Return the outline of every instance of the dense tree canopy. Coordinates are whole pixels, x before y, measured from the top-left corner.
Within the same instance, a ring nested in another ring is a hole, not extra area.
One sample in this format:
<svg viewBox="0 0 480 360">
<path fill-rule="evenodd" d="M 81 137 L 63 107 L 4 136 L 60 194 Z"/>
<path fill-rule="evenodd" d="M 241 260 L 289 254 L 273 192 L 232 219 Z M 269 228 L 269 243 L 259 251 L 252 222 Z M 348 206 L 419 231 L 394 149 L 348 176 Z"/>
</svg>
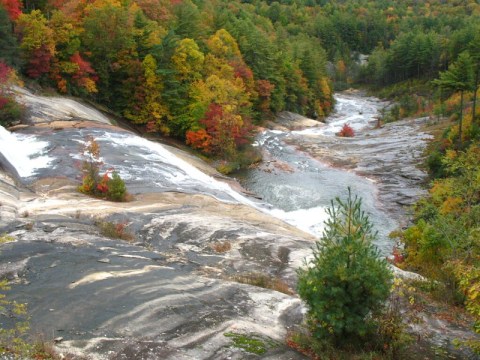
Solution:
<svg viewBox="0 0 480 360">
<path fill-rule="evenodd" d="M 252 0 L 171 1 L 167 0 L 98 0 L 94 1 L 70 0 L 0 0 L 0 59 L 43 84 L 56 87 L 60 92 L 82 96 L 104 104 L 147 130 L 171 135 L 188 141 L 193 146 L 210 153 L 225 153 L 221 150 L 204 149 L 192 140 L 202 134 L 210 139 L 225 131 L 228 121 L 216 124 L 222 129 L 205 125 L 208 114 L 219 105 L 225 118 L 231 115 L 239 129 L 234 154 L 249 136 L 249 124 L 269 118 L 279 111 L 287 110 L 322 118 L 333 108 L 332 87 L 344 88 L 356 80 L 370 85 L 383 86 L 410 79 L 433 80 L 467 49 L 476 63 L 478 85 L 478 47 L 473 46 L 480 28 L 480 6 L 476 1 L 448 2 L 432 0 L 415 1 L 289 0 L 274 1 Z M 369 61 L 360 68 L 357 61 L 360 54 L 369 55 Z M 230 99 L 222 98 L 226 91 Z"/>
<path fill-rule="evenodd" d="M 251 138 L 253 126 L 285 110 L 321 118 L 329 114 L 333 107 L 333 90 L 355 85 L 365 85 L 399 101 L 389 115 L 395 119 L 408 115 L 448 115 L 454 120 L 430 156 L 428 162 L 433 176 L 443 178 L 434 182 L 429 201 L 418 204 L 416 224 L 402 234 L 405 245 L 406 265 L 446 283 L 457 296 L 459 285 L 469 308 L 480 320 L 479 223 L 479 147 L 480 131 L 477 101 L 480 73 L 480 4 L 478 0 L 204 0 L 0 0 L 0 124 L 10 124 L 19 118 L 21 111 L 5 91 L 7 74 L 11 77 L 11 67 L 33 81 L 63 93 L 82 97 L 103 104 L 145 131 L 172 136 L 211 157 L 232 160 L 239 158 Z"/>
<path fill-rule="evenodd" d="M 325 67 L 326 55 L 319 42 L 307 36 L 302 42 L 302 49 L 286 51 L 294 41 L 286 33 L 280 37 L 268 18 L 259 14 L 249 5 L 238 2 L 214 1 L 209 2 L 140 0 L 136 1 L 98 0 L 91 2 L 71 0 L 23 3 L 25 13 L 21 12 L 22 4 L 11 0 L 2 0 L 0 5 L 2 49 L 0 56 L 6 63 L 17 66 L 27 76 L 47 85 L 54 86 L 60 92 L 83 96 L 104 104 L 146 130 L 177 136 L 205 153 L 232 157 L 250 136 L 251 123 L 271 116 L 282 109 L 325 116 L 331 110 L 333 102 Z M 208 147 L 194 140 L 201 135 L 207 139 Z M 15 51 L 20 51 L 23 64 L 19 64 Z"/>
</svg>

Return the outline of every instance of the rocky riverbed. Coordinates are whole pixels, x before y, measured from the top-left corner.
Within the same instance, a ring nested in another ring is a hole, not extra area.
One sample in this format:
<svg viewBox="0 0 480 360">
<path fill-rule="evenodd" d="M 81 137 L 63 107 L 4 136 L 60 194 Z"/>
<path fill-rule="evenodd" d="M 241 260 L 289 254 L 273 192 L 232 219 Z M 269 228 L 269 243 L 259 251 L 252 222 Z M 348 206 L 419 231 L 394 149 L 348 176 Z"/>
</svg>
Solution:
<svg viewBox="0 0 480 360">
<path fill-rule="evenodd" d="M 56 339 L 55 348 L 59 353 L 82 359 L 304 359 L 302 355 L 283 345 L 287 332 L 302 323 L 305 309 L 295 292 L 296 270 L 310 254 L 315 237 L 281 220 L 285 210 L 268 209 L 217 179 L 222 177 L 202 162 L 178 150 L 171 152 L 168 147 L 153 143 L 99 120 L 92 122 L 88 114 L 62 119 L 60 114 L 66 111 L 59 102 L 41 98 L 43 113 L 46 121 L 38 121 L 37 100 L 31 103 L 34 124 L 15 133 L 0 133 L 3 153 L 6 148 L 18 150 L 8 153 L 18 162 L 8 166 L 17 177 L 0 171 L 0 234 L 8 235 L 9 242 L 0 245 L 0 277 L 7 277 L 13 283 L 7 297 L 28 305 L 32 336 L 48 341 Z M 76 192 L 79 181 L 79 150 L 86 136 L 95 136 L 102 149 L 102 157 L 106 168 L 115 166 L 125 178 L 134 200 L 126 203 L 114 203 L 90 198 Z M 467 324 L 462 327 L 426 313 L 424 323 L 414 331 L 426 340 L 443 349 L 450 349 L 453 338 L 466 338 L 472 335 Z M 112 238 L 103 230 L 109 223 L 124 239 Z M 27 145 L 37 144 L 35 153 L 26 150 Z M 462 358 L 462 353 L 451 352 L 452 357 Z M 1 326 L 11 325 L 12 317 Z"/>
</svg>

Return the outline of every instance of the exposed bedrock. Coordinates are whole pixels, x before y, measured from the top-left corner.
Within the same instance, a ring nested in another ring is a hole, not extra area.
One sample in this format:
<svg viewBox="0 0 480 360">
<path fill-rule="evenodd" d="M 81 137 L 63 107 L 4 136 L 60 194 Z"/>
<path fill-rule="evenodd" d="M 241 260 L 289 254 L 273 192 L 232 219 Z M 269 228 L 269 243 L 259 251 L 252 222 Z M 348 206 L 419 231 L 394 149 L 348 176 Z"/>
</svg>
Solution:
<svg viewBox="0 0 480 360">
<path fill-rule="evenodd" d="M 233 359 L 258 358 L 258 355 L 233 346 L 232 338 L 224 335 L 233 333 L 261 341 L 264 346 L 261 358 L 284 359 L 299 359 L 304 357 L 284 347 L 284 338 L 288 330 L 302 321 L 302 305 L 297 297 L 272 290 L 237 282 L 240 277 L 265 276 L 283 284 L 286 290 L 295 282 L 295 270 L 309 251 L 312 241 L 309 236 L 286 224 L 244 205 L 222 203 L 208 196 L 171 193 L 139 195 L 132 203 L 118 204 L 92 199 L 57 188 L 59 180 L 52 180 L 43 196 L 34 196 L 11 184 L 9 194 L 1 193 L 2 210 L 8 199 L 17 199 L 11 206 L 11 222 L 2 216 L 0 233 L 7 232 L 15 241 L 1 245 L 2 259 L 0 273 L 15 282 L 8 298 L 28 303 L 33 334 L 47 339 L 64 338 L 56 347 L 60 352 L 103 359 Z M 128 231 L 135 234 L 132 242 L 102 237 L 96 224 L 99 220 L 126 224 Z M 36 188 L 45 188 L 48 181 L 44 179 Z M 225 249 L 217 250 L 216 244 L 228 244 Z"/>
</svg>

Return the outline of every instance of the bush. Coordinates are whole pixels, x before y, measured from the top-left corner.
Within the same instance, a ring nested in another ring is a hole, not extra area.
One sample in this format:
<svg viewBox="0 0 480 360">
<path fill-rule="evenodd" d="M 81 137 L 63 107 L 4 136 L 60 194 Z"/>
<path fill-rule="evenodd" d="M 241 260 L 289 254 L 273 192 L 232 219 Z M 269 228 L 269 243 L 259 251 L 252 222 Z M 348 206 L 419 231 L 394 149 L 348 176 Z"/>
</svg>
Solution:
<svg viewBox="0 0 480 360">
<path fill-rule="evenodd" d="M 228 175 L 240 170 L 248 168 L 254 164 L 258 163 L 262 161 L 262 157 L 261 153 L 258 148 L 251 146 L 246 146 L 240 149 L 228 160 L 221 160 L 216 167 L 217 171 L 225 175 Z"/>
<path fill-rule="evenodd" d="M 347 200 L 344 202 L 337 197 L 328 210 L 330 219 L 325 222 L 326 228 L 320 240 L 316 242 L 316 247 L 313 252 L 313 257 L 308 266 L 299 270 L 298 293 L 308 306 L 309 323 L 313 336 L 319 339 L 327 339 L 337 346 L 341 346 L 361 341 L 373 328 L 374 322 L 372 313 L 382 308 L 389 294 L 392 280 L 392 275 L 385 260 L 380 259 L 378 251 L 375 246 L 371 243 L 376 237 L 368 217 L 361 209 L 361 200 L 357 197 L 353 198 L 349 188 Z"/>
<path fill-rule="evenodd" d="M 338 134 L 337 135 L 341 137 L 354 137 L 354 131 L 352 127 L 348 124 L 344 124 L 342 128 Z"/>
<path fill-rule="evenodd" d="M 102 198 L 113 201 L 127 201 L 129 198 L 125 183 L 114 169 L 109 169 L 102 175 L 100 175 L 100 167 L 102 163 L 100 160 L 100 150 L 97 142 L 91 137 L 87 142 L 84 149 L 84 155 L 87 159 L 82 162 L 82 173 L 83 171 L 82 183 L 77 189 L 82 193 L 90 195 L 95 197 Z"/>
<path fill-rule="evenodd" d="M 115 201 L 125 201 L 127 192 L 125 183 L 118 174 L 115 170 L 112 174 L 112 178 L 107 181 L 107 190 L 106 195 L 107 199 Z"/>
<path fill-rule="evenodd" d="M 134 234 L 128 231 L 126 222 L 121 222 L 117 223 L 105 221 L 99 221 L 95 223 L 100 228 L 100 234 L 106 237 L 113 239 L 121 239 L 126 241 L 131 242 L 135 240 Z"/>
<path fill-rule="evenodd" d="M 23 107 L 18 103 L 17 103 L 12 95 L 9 90 L 9 87 L 16 82 L 16 76 L 15 71 L 0 60 L 0 125 L 4 126 L 8 126 L 20 120 L 23 115 L 24 111 Z"/>
<path fill-rule="evenodd" d="M 22 106 L 16 102 L 13 98 L 0 96 L 0 125 L 5 126 L 9 126 L 13 124 L 18 121 L 20 121 L 23 115 L 24 111 Z"/>
</svg>

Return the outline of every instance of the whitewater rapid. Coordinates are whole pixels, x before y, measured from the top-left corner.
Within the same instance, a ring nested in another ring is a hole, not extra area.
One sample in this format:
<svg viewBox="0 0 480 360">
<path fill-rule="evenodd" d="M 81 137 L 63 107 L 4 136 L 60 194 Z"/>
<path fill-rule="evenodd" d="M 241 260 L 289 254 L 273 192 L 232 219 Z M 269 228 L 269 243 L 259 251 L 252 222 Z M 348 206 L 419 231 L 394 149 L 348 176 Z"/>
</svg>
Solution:
<svg viewBox="0 0 480 360">
<path fill-rule="evenodd" d="M 391 178 L 401 178 L 410 174 L 421 177 L 404 153 L 415 153 L 424 143 L 423 137 L 415 135 L 416 130 L 409 126 L 374 130 L 381 112 L 387 104 L 376 98 L 364 96 L 358 93 L 341 93 L 335 95 L 336 105 L 334 113 L 327 118 L 324 125 L 293 131 L 267 130 L 257 136 L 256 143 L 263 150 L 265 162 L 257 168 L 247 170 L 239 176 L 242 185 L 250 191 L 255 193 L 270 205 L 272 214 L 305 231 L 319 237 L 323 234 L 325 220 L 329 217 L 327 210 L 331 205 L 331 200 L 337 197 L 344 199 L 348 193 L 348 188 L 362 199 L 363 208 L 378 231 L 379 235 L 376 244 L 385 255 L 389 254 L 393 245 L 388 233 L 402 225 L 398 216 L 389 211 L 392 207 L 396 212 L 401 207 L 393 197 L 388 205 L 384 200 L 384 193 L 414 192 L 411 187 L 398 183 L 388 189 L 384 186 L 384 171 Z M 342 138 L 335 135 L 345 124 L 351 125 L 356 135 L 352 138 Z M 406 174 L 396 174 L 404 161 Z"/>
<path fill-rule="evenodd" d="M 169 151 L 165 146 L 119 129 L 91 126 L 80 128 L 64 128 L 60 131 L 37 131 L 33 128 L 13 134 L 0 127 L 0 151 L 9 163 L 13 165 L 23 182 L 30 183 L 38 179 L 48 177 L 63 177 L 81 181 L 82 147 L 87 139 L 92 137 L 99 143 L 104 170 L 114 168 L 125 181 L 131 194 L 155 192 L 178 192 L 209 195 L 223 202 L 239 203 L 254 207 L 316 236 L 321 236 L 328 215 L 326 210 L 335 196 L 344 197 L 348 187 L 362 197 L 366 210 L 375 222 L 380 225 L 381 246 L 387 253 L 391 245 L 387 234 L 399 225 L 398 221 L 387 214 L 379 196 L 378 178 L 367 175 L 376 171 L 377 163 L 385 167 L 385 161 L 395 163 L 397 156 L 409 148 L 413 134 L 409 127 L 391 127 L 381 136 L 368 136 L 367 132 L 374 127 L 380 109 L 386 105 L 377 99 L 354 94 L 336 94 L 336 111 L 327 120 L 325 125 L 297 131 L 266 131 L 258 135 L 256 144 L 266 153 L 266 161 L 257 169 L 249 170 L 247 176 L 239 175 L 245 188 L 263 197 L 261 202 L 236 192 L 227 184 L 207 175 Z M 329 156 L 338 159 L 360 157 L 353 162 L 366 172 L 364 176 L 347 169 L 339 169 L 317 159 Z M 42 101 L 46 112 L 54 113 L 58 102 L 28 94 L 34 107 Z M 335 135 L 346 122 L 360 135 L 353 138 L 339 138 Z M 400 185 L 388 190 L 393 193 L 415 191 Z M 416 174 L 414 166 L 405 166 L 406 174 L 400 174 L 402 178 L 409 174 Z M 414 144 L 421 144 L 424 139 L 417 136 Z M 83 111 L 85 105 L 79 104 L 78 110 Z M 77 109 L 77 104 L 73 101 L 70 105 Z M 105 122 L 100 117 L 96 122 Z"/>
<path fill-rule="evenodd" d="M 47 168 L 53 159 L 46 154 L 48 146 L 48 141 L 40 141 L 33 135 L 13 134 L 9 132 L 2 126 L 0 126 L 0 153 L 5 157 L 6 161 L 14 167 L 18 175 L 23 178 L 27 178 L 36 174 L 39 169 Z"/>
</svg>

